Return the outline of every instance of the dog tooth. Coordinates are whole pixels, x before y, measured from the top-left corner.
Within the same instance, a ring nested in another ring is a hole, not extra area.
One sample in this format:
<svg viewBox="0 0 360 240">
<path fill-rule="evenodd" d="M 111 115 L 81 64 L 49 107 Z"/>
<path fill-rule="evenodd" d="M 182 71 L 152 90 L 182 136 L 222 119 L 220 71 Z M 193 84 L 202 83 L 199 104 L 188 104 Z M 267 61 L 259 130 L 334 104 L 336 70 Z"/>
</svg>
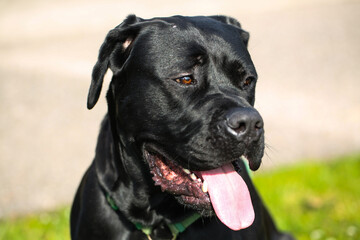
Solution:
<svg viewBox="0 0 360 240">
<path fill-rule="evenodd" d="M 209 192 L 208 191 L 208 186 L 207 181 L 204 181 L 202 185 L 202 191 L 205 193 Z"/>
<path fill-rule="evenodd" d="M 183 170 L 186 174 L 190 174 L 191 173 L 189 169 L 187 169 L 183 168 Z"/>
<path fill-rule="evenodd" d="M 190 177 L 192 178 L 190 179 L 196 180 L 197 178 L 195 174 L 193 173 L 191 173 Z"/>
</svg>

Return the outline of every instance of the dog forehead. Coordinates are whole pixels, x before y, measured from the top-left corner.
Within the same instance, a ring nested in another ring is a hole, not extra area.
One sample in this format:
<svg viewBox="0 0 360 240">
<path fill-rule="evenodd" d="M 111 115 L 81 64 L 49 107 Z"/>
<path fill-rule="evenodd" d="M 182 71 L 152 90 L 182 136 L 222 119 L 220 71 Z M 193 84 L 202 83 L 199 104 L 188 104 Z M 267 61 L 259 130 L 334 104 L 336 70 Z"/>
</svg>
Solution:
<svg viewBox="0 0 360 240">
<path fill-rule="evenodd" d="M 236 59 L 241 59 L 248 58 L 248 53 L 246 48 L 241 39 L 238 28 L 208 17 L 185 17 L 175 16 L 177 17 L 164 18 L 160 19 L 166 24 L 158 24 L 151 26 L 140 34 L 134 48 L 134 55 L 139 63 L 144 62 L 149 66 L 159 65 L 163 68 L 180 65 L 185 69 L 187 65 L 192 66 L 193 64 L 190 60 L 202 55 L 217 57 L 222 55 Z"/>
<path fill-rule="evenodd" d="M 152 29 L 151 34 L 150 40 L 154 43 L 158 43 L 169 44 L 176 47 L 176 45 L 182 43 L 186 44 L 190 41 L 197 41 L 198 43 L 203 42 L 201 43 L 212 42 L 217 36 L 217 39 L 226 42 L 241 42 L 239 33 L 238 31 L 239 29 L 231 25 L 223 23 L 217 20 L 210 17 L 191 17 L 176 16 L 172 17 L 166 18 L 161 18 L 163 22 L 169 23 L 162 25 L 156 24 L 154 29 Z"/>
</svg>

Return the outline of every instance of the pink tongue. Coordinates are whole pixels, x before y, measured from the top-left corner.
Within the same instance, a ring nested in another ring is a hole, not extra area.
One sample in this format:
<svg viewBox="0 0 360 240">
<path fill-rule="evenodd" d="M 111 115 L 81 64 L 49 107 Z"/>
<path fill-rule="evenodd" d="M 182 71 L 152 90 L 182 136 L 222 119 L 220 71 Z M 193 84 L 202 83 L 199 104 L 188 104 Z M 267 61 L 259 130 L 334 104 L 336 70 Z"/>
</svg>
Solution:
<svg viewBox="0 0 360 240">
<path fill-rule="evenodd" d="M 199 172 L 204 180 L 208 183 L 208 192 L 214 209 L 216 214 L 221 221 L 232 230 L 240 230 L 249 227 L 253 222 L 255 216 L 249 192 L 247 186 L 242 178 L 234 169 L 231 163 L 219 168 L 207 171 L 203 171 Z"/>
</svg>

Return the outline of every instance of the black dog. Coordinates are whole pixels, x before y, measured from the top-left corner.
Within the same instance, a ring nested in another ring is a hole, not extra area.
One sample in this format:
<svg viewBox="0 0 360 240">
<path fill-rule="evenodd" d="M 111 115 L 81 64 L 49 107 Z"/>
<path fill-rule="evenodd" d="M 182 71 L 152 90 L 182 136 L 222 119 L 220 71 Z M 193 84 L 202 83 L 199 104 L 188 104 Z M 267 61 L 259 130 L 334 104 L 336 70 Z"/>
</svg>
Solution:
<svg viewBox="0 0 360 240">
<path fill-rule="evenodd" d="M 75 198 L 71 213 L 71 235 L 73 239 L 212 239 L 293 239 L 278 231 L 251 182 L 243 160 L 247 159 L 251 170 L 259 169 L 264 149 L 263 119 L 253 107 L 257 74 L 247 49 L 249 36 L 235 19 L 223 16 L 201 17 L 186 17 L 178 16 L 145 20 L 131 15 L 121 24 L 109 32 L 100 50 L 98 60 L 93 70 L 88 99 L 88 109 L 93 108 L 99 97 L 104 76 L 109 67 L 114 74 L 107 94 L 108 112 L 102 124 L 94 161 L 84 176 Z"/>
</svg>

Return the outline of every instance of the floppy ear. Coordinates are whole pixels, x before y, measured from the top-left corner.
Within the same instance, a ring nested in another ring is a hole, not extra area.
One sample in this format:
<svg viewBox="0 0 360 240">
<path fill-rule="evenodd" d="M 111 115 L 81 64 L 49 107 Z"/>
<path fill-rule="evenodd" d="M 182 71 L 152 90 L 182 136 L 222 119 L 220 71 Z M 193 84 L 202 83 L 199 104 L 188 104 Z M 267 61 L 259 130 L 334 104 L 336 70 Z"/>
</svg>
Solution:
<svg viewBox="0 0 360 240">
<path fill-rule="evenodd" d="M 99 51 L 98 59 L 94 67 L 93 67 L 91 84 L 89 90 L 87 102 L 87 108 L 92 109 L 95 105 L 98 100 L 102 87 L 104 77 L 107 71 L 111 64 L 111 54 L 118 48 L 122 48 L 123 53 L 129 46 L 140 28 L 129 28 L 130 25 L 143 21 L 134 15 L 129 15 L 123 23 L 119 25 L 108 33 Z M 120 65 L 116 67 L 121 67 Z"/>
<path fill-rule="evenodd" d="M 240 33 L 241 38 L 243 41 L 246 47 L 247 47 L 249 39 L 250 36 L 248 32 L 243 30 L 241 27 L 241 24 L 234 18 L 227 16 L 221 15 L 217 15 L 215 16 L 210 16 L 210 18 L 212 18 L 218 21 L 234 26 L 238 28 Z"/>
</svg>

